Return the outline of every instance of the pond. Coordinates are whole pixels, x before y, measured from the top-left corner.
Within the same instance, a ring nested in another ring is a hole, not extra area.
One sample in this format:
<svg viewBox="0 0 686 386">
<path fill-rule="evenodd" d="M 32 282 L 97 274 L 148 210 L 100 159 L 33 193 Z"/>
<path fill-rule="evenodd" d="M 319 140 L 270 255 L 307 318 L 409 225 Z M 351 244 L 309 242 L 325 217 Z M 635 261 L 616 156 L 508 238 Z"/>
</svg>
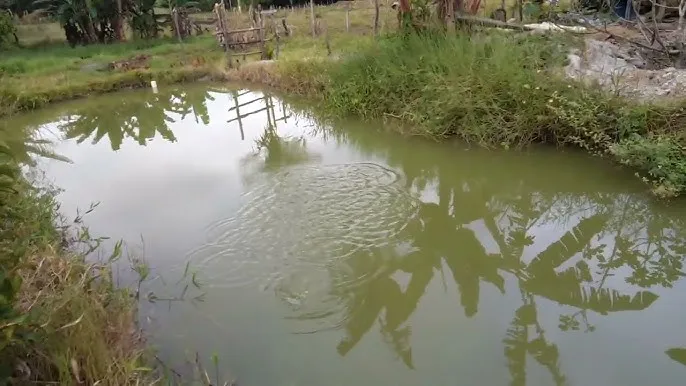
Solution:
<svg viewBox="0 0 686 386">
<path fill-rule="evenodd" d="M 126 241 L 128 255 L 143 256 L 153 268 L 153 276 L 142 289 L 149 299 L 141 305 L 141 324 L 163 362 L 184 373 L 197 356 L 213 377 L 236 380 L 238 385 L 636 385 L 679 385 L 686 379 L 686 285 L 682 271 L 686 242 L 686 206 L 683 201 L 659 204 L 632 173 L 606 161 L 572 151 L 538 147 L 525 152 L 479 150 L 457 143 L 437 143 L 386 132 L 389 122 L 321 122 L 309 111 L 268 94 L 205 84 L 119 93 L 52 107 L 5 123 L 33 127 L 60 139 L 55 149 L 74 163 L 42 162 L 46 176 L 64 190 L 59 197 L 64 214 L 71 217 L 98 201 L 99 206 L 85 217 L 91 234 L 103 235 Z"/>
</svg>

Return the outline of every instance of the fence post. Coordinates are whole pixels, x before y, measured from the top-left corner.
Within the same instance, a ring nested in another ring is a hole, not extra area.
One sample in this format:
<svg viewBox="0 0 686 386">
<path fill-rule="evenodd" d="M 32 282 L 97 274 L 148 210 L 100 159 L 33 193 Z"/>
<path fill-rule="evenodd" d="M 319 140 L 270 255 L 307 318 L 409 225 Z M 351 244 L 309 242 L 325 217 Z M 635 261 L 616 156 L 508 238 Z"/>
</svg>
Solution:
<svg viewBox="0 0 686 386">
<path fill-rule="evenodd" d="M 349 32 L 350 25 L 349 20 L 349 15 L 351 6 L 349 0 L 347 3 L 346 9 L 345 20 L 346 28 L 346 32 Z"/>
<path fill-rule="evenodd" d="M 374 35 L 377 36 L 378 36 L 379 24 L 379 0 L 374 0 L 375 11 L 374 20 Z"/>
<path fill-rule="evenodd" d="M 262 12 L 261 4 L 258 4 L 257 15 L 258 13 L 258 19 L 259 37 L 260 41 L 261 59 L 263 60 L 267 59 L 267 55 L 265 47 L 265 37 L 264 24 Z"/>
</svg>

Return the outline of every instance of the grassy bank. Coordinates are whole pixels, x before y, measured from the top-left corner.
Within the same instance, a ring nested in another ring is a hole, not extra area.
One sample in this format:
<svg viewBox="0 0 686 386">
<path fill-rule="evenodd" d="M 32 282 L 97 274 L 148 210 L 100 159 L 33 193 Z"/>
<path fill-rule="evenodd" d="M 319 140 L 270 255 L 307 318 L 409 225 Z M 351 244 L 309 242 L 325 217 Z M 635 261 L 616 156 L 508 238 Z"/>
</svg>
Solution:
<svg viewBox="0 0 686 386">
<path fill-rule="evenodd" d="M 397 119 L 410 125 L 412 133 L 437 139 L 456 138 L 469 143 L 490 147 L 521 147 L 534 143 L 548 143 L 564 146 L 577 146 L 595 154 L 600 154 L 637 169 L 645 180 L 650 182 L 655 193 L 661 196 L 674 196 L 686 191 L 686 140 L 682 129 L 686 113 L 681 105 L 638 104 L 562 78 L 560 72 L 569 44 L 551 36 L 471 35 L 447 36 L 439 33 L 416 36 L 386 38 L 342 60 L 332 61 L 286 62 L 280 65 L 278 74 L 267 77 L 271 83 L 281 85 L 288 91 L 318 97 L 326 112 L 333 115 L 353 115 L 369 118 Z"/>
<path fill-rule="evenodd" d="M 150 377 L 150 372 L 143 367 L 143 346 L 135 324 L 137 303 L 127 289 L 115 287 L 110 264 L 87 262 L 78 247 L 87 244 L 91 241 L 83 228 L 76 227 L 62 228 L 54 188 L 45 187 L 21 171 L 21 166 L 31 162 L 31 153 L 45 154 L 42 144 L 25 140 L 20 134 L 0 131 L 0 266 L 0 382 L 14 384 L 41 384 L 46 383 L 124 385 L 144 381 Z"/>
<path fill-rule="evenodd" d="M 170 39 L 162 39 L 154 41 L 135 41 L 118 44 L 85 46 L 72 49 L 67 46 L 59 45 L 40 48 L 20 49 L 4 54 L 0 61 L 0 116 L 36 108 L 48 103 L 113 91 L 124 88 L 148 87 L 150 80 L 155 79 L 161 84 L 195 80 L 205 77 L 211 77 L 219 73 L 222 67 L 223 55 L 216 47 L 216 42 L 208 37 L 200 37 L 189 40 L 186 44 L 180 44 Z M 143 65 L 113 70 L 108 69 L 109 63 L 133 58 L 140 55 L 148 56 Z"/>
</svg>

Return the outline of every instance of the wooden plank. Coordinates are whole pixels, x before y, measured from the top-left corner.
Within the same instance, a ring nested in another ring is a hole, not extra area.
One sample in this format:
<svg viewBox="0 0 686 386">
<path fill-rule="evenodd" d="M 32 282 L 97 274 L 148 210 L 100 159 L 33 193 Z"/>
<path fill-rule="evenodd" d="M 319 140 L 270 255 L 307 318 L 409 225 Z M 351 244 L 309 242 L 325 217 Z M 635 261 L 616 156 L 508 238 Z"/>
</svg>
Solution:
<svg viewBox="0 0 686 386">
<path fill-rule="evenodd" d="M 259 113 L 264 111 L 267 110 L 267 107 L 264 107 L 260 109 L 249 113 L 244 114 L 240 116 L 241 119 L 245 118 L 251 115 Z M 237 118 L 235 118 L 233 119 L 228 121 L 227 123 L 229 123 L 235 120 L 237 120 Z"/>
<path fill-rule="evenodd" d="M 523 31 L 535 30 L 535 28 L 523 25 L 513 24 L 485 18 L 473 16 L 456 15 L 454 19 L 461 21 L 472 24 L 479 25 L 487 27 L 492 27 L 509 29 Z"/>
<path fill-rule="evenodd" d="M 229 45 L 241 45 L 254 44 L 261 43 L 261 40 L 250 40 L 252 41 L 240 42 L 228 42 Z M 268 38 L 263 40 L 266 42 L 273 40 L 271 39 L 273 38 Z"/>
<path fill-rule="evenodd" d="M 257 54 L 261 54 L 263 52 L 261 51 L 253 51 L 249 52 L 245 52 L 231 53 L 228 55 L 233 56 L 244 56 Z"/>
<path fill-rule="evenodd" d="M 243 29 L 233 30 L 226 32 L 229 34 L 235 34 L 239 33 L 255 31 L 259 31 L 261 29 L 259 28 L 246 28 L 248 29 Z"/>
</svg>

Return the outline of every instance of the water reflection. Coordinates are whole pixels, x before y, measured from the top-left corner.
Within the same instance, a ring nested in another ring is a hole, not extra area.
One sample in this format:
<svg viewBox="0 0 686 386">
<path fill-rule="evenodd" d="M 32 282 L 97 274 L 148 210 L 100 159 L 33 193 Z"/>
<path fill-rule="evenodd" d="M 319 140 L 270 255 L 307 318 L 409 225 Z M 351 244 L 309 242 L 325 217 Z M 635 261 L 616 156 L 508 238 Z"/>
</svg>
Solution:
<svg viewBox="0 0 686 386">
<path fill-rule="evenodd" d="M 489 285 L 504 293 L 506 276 L 515 277 L 522 305 L 517 309 L 503 340 L 513 386 L 526 384 L 526 359 L 530 357 L 548 370 L 556 385 L 565 384 L 557 346 L 548 341 L 538 320 L 539 314 L 536 299 L 543 298 L 577 309 L 574 313 L 559 315 L 560 330 L 593 332 L 594 328 L 588 321 L 588 311 L 603 315 L 616 312 L 645 310 L 659 297 L 648 288 L 671 287 L 683 274 L 682 266 L 686 240 L 683 236 L 683 217 L 669 216 L 652 208 L 650 202 L 637 195 L 618 192 L 574 192 L 536 190 L 535 179 L 527 181 L 519 175 L 496 179 L 480 173 L 476 158 L 473 173 L 448 164 L 422 163 L 422 159 L 412 159 L 411 164 L 405 164 L 408 158 L 388 146 L 385 153 L 390 164 L 405 172 L 406 186 L 419 198 L 428 191 L 436 192 L 437 202 L 421 202 L 417 216 L 394 243 L 412 246 L 412 252 L 394 256 L 390 269 L 361 288 L 350 290 L 336 288 L 336 293 L 344 294 L 343 302 L 352 303 L 344 320 L 345 336 L 337 349 L 344 356 L 377 322 L 389 346 L 411 368 L 410 327 L 406 323 L 433 277 L 447 267 L 459 291 L 460 303 L 467 318 L 479 312 L 481 285 Z M 364 150 L 369 145 L 363 137 L 356 138 L 355 134 L 338 132 L 338 141 L 347 141 Z M 391 277 L 397 270 L 411 275 L 406 291 L 401 291 L 398 283 Z M 338 265 L 332 269 L 356 270 L 356 259 L 376 260 L 367 256 L 355 256 L 345 265 Z M 672 359 L 684 363 L 684 349 L 671 349 L 667 353 Z M 560 235 L 554 238 L 546 237 L 547 230 L 556 230 Z M 372 151 L 378 151 L 379 143 L 375 143 Z M 365 275 L 362 271 L 352 275 Z"/>
<path fill-rule="evenodd" d="M 257 263 L 278 265 L 279 276 L 270 275 L 270 285 L 289 307 L 288 319 L 298 322 L 297 333 L 316 333 L 325 329 L 340 334 L 335 350 L 341 356 L 349 355 L 375 328 L 386 345 L 406 367 L 414 370 L 412 318 L 433 282 L 452 282 L 458 292 L 450 294 L 466 317 L 473 318 L 483 309 L 500 306 L 488 292 L 504 298 L 514 293 L 517 301 L 508 326 L 499 331 L 512 385 L 527 385 L 527 361 L 534 361 L 547 371 L 556 386 L 568 383 L 559 349 L 541 319 L 551 312 L 551 302 L 563 307 L 555 311 L 559 331 L 593 333 L 599 317 L 621 312 L 645 310 L 656 302 L 661 289 L 670 287 L 683 276 L 683 258 L 686 248 L 684 216 L 660 209 L 644 196 L 602 181 L 580 183 L 565 175 L 565 165 L 558 165 L 559 173 L 540 173 L 540 158 L 519 156 L 516 167 L 498 173 L 499 166 L 516 156 L 478 152 L 470 154 L 468 163 L 456 162 L 455 150 L 443 149 L 430 156 L 415 156 L 415 145 L 386 141 L 384 136 L 367 129 L 339 131 L 321 123 L 310 133 L 289 137 L 279 131 L 279 123 L 302 118 L 307 113 L 282 104 L 269 94 L 194 90 L 139 94 L 125 99 L 113 110 L 111 103 L 73 110 L 63 128 L 68 138 L 97 142 L 107 136 L 114 151 L 128 138 L 142 145 L 158 135 L 170 143 L 176 141 L 169 125 L 191 114 L 197 122 L 211 123 L 206 103 L 220 93 L 229 101 L 227 130 L 238 129 L 245 140 L 243 121 L 248 116 L 264 117 L 263 129 L 251 152 L 240 156 L 241 176 L 255 198 L 249 201 L 238 216 L 212 225 L 209 230 L 213 242 L 191 253 L 208 269 L 229 282 L 231 274 L 258 277 Z M 310 144 L 317 138 L 332 139 L 374 159 L 382 159 L 386 166 L 363 164 L 312 166 L 323 157 Z M 675 361 L 686 365 L 686 348 L 666 348 L 665 354 Z M 227 270 L 228 264 L 236 264 L 234 273 Z"/>
<path fill-rule="evenodd" d="M 107 136 L 113 150 L 119 150 L 125 138 L 130 138 L 143 146 L 158 134 L 165 140 L 175 143 L 176 139 L 168 124 L 187 118 L 192 113 L 196 123 L 208 124 L 210 119 L 207 108 L 207 102 L 215 99 L 207 90 L 191 88 L 187 90 L 171 89 L 164 90 L 159 93 L 139 93 L 128 95 L 120 100 L 114 108 L 110 99 L 95 99 L 92 103 L 86 104 L 67 114 L 61 128 L 68 139 L 75 139 L 79 144 L 90 138 L 93 144 L 97 143 Z"/>
</svg>

